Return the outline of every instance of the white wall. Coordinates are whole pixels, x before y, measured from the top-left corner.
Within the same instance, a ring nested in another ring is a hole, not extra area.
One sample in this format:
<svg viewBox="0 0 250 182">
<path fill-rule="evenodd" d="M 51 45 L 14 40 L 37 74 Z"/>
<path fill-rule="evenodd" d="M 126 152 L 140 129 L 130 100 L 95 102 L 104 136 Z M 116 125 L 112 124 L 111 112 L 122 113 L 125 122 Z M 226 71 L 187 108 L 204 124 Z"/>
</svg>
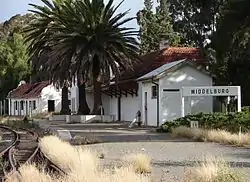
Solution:
<svg viewBox="0 0 250 182">
<path fill-rule="evenodd" d="M 122 96 L 121 99 L 121 120 L 126 121 L 133 121 L 136 116 L 137 111 L 140 110 L 140 104 L 139 97 L 134 95 L 135 96 L 129 95 L 128 94 L 126 98 L 126 96 Z"/>
<path fill-rule="evenodd" d="M 170 74 L 166 75 L 159 80 L 160 100 L 160 125 L 166 121 L 175 119 L 181 117 L 181 97 L 180 92 L 164 92 L 163 89 L 180 89 L 185 86 L 212 86 L 213 82 L 211 77 L 189 66 L 185 66 L 177 71 Z M 186 97 L 185 100 L 185 114 L 192 113 L 203 112 L 208 113 L 213 111 L 213 97 L 194 97 L 190 98 Z"/>
<path fill-rule="evenodd" d="M 114 97 L 113 97 L 111 98 L 110 99 L 110 108 L 109 106 L 110 110 L 110 115 L 113 115 L 114 117 L 115 122 L 117 119 L 118 121 L 118 98 Z"/>
<path fill-rule="evenodd" d="M 57 89 L 52 85 L 48 85 L 48 86 L 42 89 L 41 94 L 41 98 L 39 104 L 40 110 L 41 108 L 40 112 L 48 112 L 48 100 L 54 100 L 55 102 L 55 112 L 60 112 L 61 108 L 61 89 Z"/>
<path fill-rule="evenodd" d="M 77 113 L 78 109 L 79 99 L 79 93 L 78 95 L 79 90 L 77 86 L 75 85 L 73 85 L 70 89 L 71 97 L 70 95 L 69 100 L 71 100 L 71 108 L 70 108 L 72 113 Z"/>
</svg>

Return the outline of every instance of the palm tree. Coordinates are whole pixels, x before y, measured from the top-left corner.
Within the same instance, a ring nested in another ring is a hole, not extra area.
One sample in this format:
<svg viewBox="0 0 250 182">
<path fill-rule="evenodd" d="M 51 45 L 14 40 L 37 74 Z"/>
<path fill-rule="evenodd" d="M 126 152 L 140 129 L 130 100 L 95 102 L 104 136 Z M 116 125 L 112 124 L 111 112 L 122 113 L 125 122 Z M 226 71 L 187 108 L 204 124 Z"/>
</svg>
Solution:
<svg viewBox="0 0 250 182">
<path fill-rule="evenodd" d="M 69 65 L 71 62 L 72 55 L 70 51 L 68 54 L 60 55 L 62 57 L 54 56 L 52 50 L 53 50 L 52 46 L 51 37 L 52 37 L 51 32 L 47 31 L 49 26 L 52 24 L 54 19 L 52 19 L 59 15 L 55 15 L 60 13 L 61 8 L 61 4 L 51 4 L 47 1 L 43 1 L 49 7 L 44 7 L 30 4 L 41 12 L 31 10 L 35 15 L 35 20 L 31 22 L 25 31 L 27 33 L 26 40 L 29 44 L 29 49 L 32 59 L 32 64 L 33 68 L 37 73 L 50 80 L 53 84 L 57 86 L 62 87 L 62 103 L 60 114 L 70 114 L 69 104 L 68 99 L 68 87 L 73 77 L 69 69 Z M 85 92 L 85 83 L 79 85 L 79 109 L 78 113 L 85 114 L 89 114 L 89 109 L 86 101 Z M 67 60 L 64 59 L 66 56 Z"/>
<path fill-rule="evenodd" d="M 71 56 L 69 67 L 66 68 L 73 74 L 80 73 L 84 73 L 83 75 L 86 79 L 86 74 L 90 74 L 92 78 L 94 91 L 94 107 L 92 113 L 95 114 L 101 114 L 100 106 L 102 105 L 100 76 L 105 76 L 106 80 L 110 80 L 111 71 L 115 76 L 119 75 L 121 70 L 132 68 L 134 61 L 138 60 L 138 43 L 135 37 L 138 33 L 131 28 L 126 28 L 125 24 L 135 18 L 125 18 L 129 11 L 126 11 L 122 13 L 117 13 L 117 10 L 123 2 L 123 1 L 116 6 L 112 5 L 114 4 L 113 0 L 109 0 L 107 4 L 104 4 L 103 0 L 79 0 L 69 1 L 65 0 L 63 4 L 58 8 L 56 3 L 51 3 L 46 0 L 42 0 L 46 6 L 44 7 L 32 5 L 35 9 L 33 12 L 39 16 L 46 17 L 46 21 L 50 20 L 49 24 L 43 20 L 32 28 L 42 30 L 41 24 L 46 24 L 46 30 L 44 30 L 40 39 L 35 41 L 35 45 L 36 43 L 41 50 L 42 45 L 48 45 L 52 47 L 51 55 L 56 59 L 53 60 L 58 60 L 71 52 Z M 33 34 L 32 38 L 35 38 L 37 34 L 40 36 L 40 32 L 35 30 L 32 30 L 38 33 Z M 67 63 L 61 63 L 62 66 Z"/>
</svg>

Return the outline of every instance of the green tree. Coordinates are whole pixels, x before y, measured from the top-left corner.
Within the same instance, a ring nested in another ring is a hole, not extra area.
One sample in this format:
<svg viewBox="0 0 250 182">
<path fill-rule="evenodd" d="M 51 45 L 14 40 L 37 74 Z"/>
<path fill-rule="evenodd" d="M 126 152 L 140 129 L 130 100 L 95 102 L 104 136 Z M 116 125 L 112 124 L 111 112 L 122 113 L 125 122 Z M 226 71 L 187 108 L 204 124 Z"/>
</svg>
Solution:
<svg viewBox="0 0 250 182">
<path fill-rule="evenodd" d="M 216 51 L 217 62 L 225 67 L 224 71 L 220 78 L 218 75 L 216 80 L 219 84 L 222 82 L 231 85 L 240 85 L 242 89 L 242 96 L 244 105 L 250 105 L 250 95 L 249 97 L 250 88 L 249 84 L 250 78 L 249 72 L 250 66 L 250 58 L 249 60 L 250 52 L 250 23 L 249 19 L 250 15 L 249 10 L 250 2 L 246 0 L 236 1 L 228 0 L 225 5 L 221 10 L 220 16 L 217 22 L 216 28 L 216 32 L 213 34 L 211 47 Z"/>
<path fill-rule="evenodd" d="M 32 24 L 29 33 L 28 39 L 32 39 L 31 46 L 31 50 L 32 54 L 42 52 L 47 47 L 51 48 L 49 60 L 54 60 L 47 63 L 51 67 L 54 65 L 60 65 L 60 70 L 55 70 L 55 74 L 64 70 L 69 70 L 69 77 L 73 77 L 73 75 L 81 74 L 85 78 L 87 78 L 85 74 L 90 74 L 92 77 L 94 92 L 94 107 L 92 113 L 95 114 L 100 114 L 102 102 L 101 97 L 101 77 L 105 77 L 105 80 L 110 80 L 111 70 L 117 77 L 119 74 L 121 69 L 127 69 L 131 67 L 133 63 L 138 57 L 138 44 L 134 36 L 137 35 L 137 31 L 133 31 L 133 29 L 123 26 L 134 18 L 123 18 L 127 15 L 128 11 L 116 14 L 117 9 L 122 3 L 117 6 L 113 6 L 113 0 L 109 0 L 107 4 L 104 4 L 103 0 L 78 0 L 70 2 L 66 1 L 58 7 L 56 3 L 51 3 L 47 0 L 43 0 L 45 6 L 32 5 L 36 10 L 34 12 L 37 16 L 37 21 Z"/>
<path fill-rule="evenodd" d="M 15 33 L 5 41 L 1 41 L 0 44 L 0 95 L 0 99 L 4 99 L 7 95 L 9 91 L 15 88 L 21 80 L 26 80 L 26 82 L 29 78 L 30 72 L 31 71 L 29 63 L 29 58 L 27 49 L 27 45 L 25 44 L 24 39 L 22 35 L 17 33 Z"/>
<path fill-rule="evenodd" d="M 211 38 L 211 36 L 216 30 L 216 23 L 220 15 L 220 11 L 222 7 L 224 7 L 226 0 L 195 0 L 197 1 L 189 0 L 169 0 L 170 4 L 170 11 L 174 26 L 174 30 L 178 32 L 181 36 L 181 44 L 184 44 L 188 46 L 194 46 L 202 48 L 206 45 L 206 40 Z"/>
<path fill-rule="evenodd" d="M 141 53 L 143 54 L 158 50 L 159 50 L 159 45 L 160 41 L 164 39 L 168 41 L 170 45 L 175 46 L 179 44 L 180 37 L 179 36 L 173 29 L 172 19 L 170 16 L 169 9 L 169 5 L 167 1 L 165 0 L 160 0 L 159 4 L 156 8 L 156 12 L 154 14 L 153 9 L 153 1 L 151 0 L 145 0 L 144 2 L 144 6 L 143 10 L 139 11 L 137 14 L 137 22 L 140 27 L 140 31 L 139 38 L 141 42 L 140 47 L 141 45 Z"/>
</svg>

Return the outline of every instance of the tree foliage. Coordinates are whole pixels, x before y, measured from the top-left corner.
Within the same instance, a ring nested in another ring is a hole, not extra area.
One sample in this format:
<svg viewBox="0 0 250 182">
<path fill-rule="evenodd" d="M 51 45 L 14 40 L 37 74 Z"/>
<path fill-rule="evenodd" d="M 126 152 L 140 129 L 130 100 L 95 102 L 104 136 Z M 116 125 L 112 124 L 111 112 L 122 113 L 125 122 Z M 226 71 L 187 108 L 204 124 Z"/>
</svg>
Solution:
<svg viewBox="0 0 250 182">
<path fill-rule="evenodd" d="M 22 31 L 25 25 L 30 19 L 30 15 L 22 16 L 18 15 L 13 17 L 9 20 L 5 22 L 0 25 L 0 100 L 5 98 L 9 91 L 17 87 L 18 83 L 22 80 L 28 81 L 30 76 L 31 70 L 29 63 L 29 57 L 27 49 L 27 44 L 25 43 Z"/>
<path fill-rule="evenodd" d="M 246 0 L 242 0 L 238 1 L 228 0 L 225 5 L 221 10 L 220 18 L 218 21 L 216 29 L 217 29 L 212 38 L 212 43 L 211 47 L 216 51 L 217 62 L 226 67 L 224 73 L 226 76 L 222 77 L 224 82 L 230 85 L 240 85 L 242 88 L 242 96 L 244 105 L 250 105 L 250 95 L 249 97 L 250 88 L 249 84 L 250 78 L 249 69 L 250 71 L 250 58 L 249 60 L 250 52 L 250 17 L 250 11 L 249 13 L 250 2 Z M 218 74 L 217 82 L 221 80 L 221 76 L 220 78 Z"/>
<path fill-rule="evenodd" d="M 174 26 L 174 30 L 180 34 L 181 40 L 181 44 L 188 46 L 193 46 L 203 48 L 206 44 L 206 40 L 211 39 L 211 37 L 216 30 L 217 22 L 221 14 L 221 10 L 224 6 L 227 0 L 194 0 L 196 1 L 190 0 L 169 0 L 170 6 L 170 11 Z"/>
<path fill-rule="evenodd" d="M 45 54 L 49 55 L 48 59 L 35 62 L 34 65 L 38 71 L 42 65 L 52 74 L 52 80 L 57 80 L 62 78 L 71 78 L 80 73 L 87 79 L 86 73 L 92 75 L 94 91 L 94 103 L 93 114 L 100 114 L 100 106 L 102 105 L 101 96 L 101 82 L 100 77 L 105 77 L 109 83 L 111 72 L 118 76 L 122 68 L 125 70 L 132 67 L 134 61 L 138 58 L 137 54 L 138 50 L 138 43 L 134 37 L 138 33 L 132 29 L 123 26 L 134 18 L 125 18 L 128 12 L 116 13 L 117 10 L 122 3 L 117 6 L 113 6 L 113 0 L 109 0 L 107 4 L 104 4 L 103 0 L 88 0 L 64 1 L 58 4 L 57 1 L 50 2 L 46 0 L 42 0 L 45 6 L 39 6 L 31 3 L 35 10 L 31 10 L 36 16 L 36 20 L 30 24 L 28 31 L 27 41 L 31 41 L 30 48 L 31 56 L 36 55 L 40 57 Z"/>
<path fill-rule="evenodd" d="M 161 40 L 166 40 L 168 41 L 170 45 L 175 46 L 179 44 L 180 39 L 178 35 L 173 29 L 172 19 L 170 16 L 169 9 L 169 5 L 167 1 L 165 0 L 160 0 L 160 4 L 156 7 L 156 11 L 154 14 L 153 9 L 153 1 L 151 0 L 145 0 L 144 3 L 144 9 L 138 12 L 137 15 L 137 20 L 138 24 L 140 27 L 140 33 L 139 38 L 141 42 L 140 46 L 142 55 L 143 54 L 148 53 L 154 51 L 159 50 L 159 44 Z"/>
</svg>

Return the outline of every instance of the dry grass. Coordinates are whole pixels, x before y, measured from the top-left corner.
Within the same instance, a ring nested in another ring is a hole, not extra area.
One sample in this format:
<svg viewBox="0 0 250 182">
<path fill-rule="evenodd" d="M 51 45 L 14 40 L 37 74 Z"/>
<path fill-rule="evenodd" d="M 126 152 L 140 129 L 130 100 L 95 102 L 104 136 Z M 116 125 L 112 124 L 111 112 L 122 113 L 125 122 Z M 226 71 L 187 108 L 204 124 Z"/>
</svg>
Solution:
<svg viewBox="0 0 250 182">
<path fill-rule="evenodd" d="M 175 128 L 172 129 L 172 135 L 175 137 L 183 137 L 195 139 L 200 140 L 204 140 L 205 135 L 205 131 L 197 128 L 190 128 L 182 126 Z"/>
<path fill-rule="evenodd" d="M 135 172 L 135 164 L 143 170 L 143 166 L 140 166 L 139 162 L 135 163 L 134 161 L 133 166 L 129 165 L 123 166 L 122 168 L 114 170 L 102 168 L 98 165 L 98 157 L 95 152 L 82 148 L 76 147 L 78 148 L 72 146 L 68 143 L 61 140 L 55 136 L 46 136 L 40 140 L 39 145 L 43 153 L 54 163 L 61 168 L 66 172 L 67 172 L 67 176 L 64 177 L 63 182 L 115 182 L 150 182 L 150 178 L 142 175 Z M 146 165 L 150 164 L 150 162 L 146 156 L 141 155 L 140 159 L 132 158 L 144 163 L 144 167 L 150 168 Z"/>
<path fill-rule="evenodd" d="M 238 172 L 229 167 L 226 163 L 226 162 L 221 159 L 217 159 L 212 157 L 207 157 L 202 163 L 197 166 L 199 167 L 195 167 L 185 173 L 185 182 L 243 182 L 244 180 L 241 173 L 240 175 L 239 172 Z"/>
<path fill-rule="evenodd" d="M 33 114 L 32 117 L 34 119 L 48 119 L 51 115 L 52 117 L 52 113 L 51 113 L 43 112 L 45 113 L 41 113 Z"/>
<path fill-rule="evenodd" d="M 79 169 L 79 165 L 83 167 L 88 166 L 89 169 L 90 167 L 92 172 L 96 170 L 97 162 L 97 155 L 91 151 L 85 149 L 72 147 L 68 142 L 63 141 L 57 137 L 55 136 L 47 136 L 45 137 L 44 137 L 40 140 L 39 145 L 43 153 L 55 164 L 66 172 L 69 172 L 74 171 Z"/>
<path fill-rule="evenodd" d="M 43 171 L 39 170 L 34 164 L 28 164 L 21 166 L 19 170 L 20 173 L 15 173 L 11 175 L 7 178 L 6 182 L 32 182 L 36 181 L 37 182 L 60 182 L 61 180 L 57 178 L 53 178 L 48 174 L 47 174 Z"/>
<path fill-rule="evenodd" d="M 15 121 L 19 121 L 23 120 L 23 117 L 18 116 L 14 117 L 16 116 L 6 116 L 4 117 L 0 117 L 0 123 L 3 124 L 4 124 L 10 120 Z"/>
<path fill-rule="evenodd" d="M 147 155 L 140 153 L 136 154 L 130 154 L 126 156 L 125 156 L 123 160 L 125 165 L 129 166 L 127 167 L 131 166 L 132 169 L 137 173 L 143 174 L 144 173 L 151 173 L 152 169 L 151 163 L 151 159 Z"/>
<path fill-rule="evenodd" d="M 217 142 L 217 143 L 230 144 L 239 146 L 243 146 L 250 145 L 250 134 L 248 133 L 237 134 L 233 134 L 229 132 L 222 130 L 207 130 L 194 128 L 190 128 L 181 126 L 181 127 L 174 128 L 172 131 L 172 135 L 175 137 L 185 137 L 202 141 Z"/>
</svg>

